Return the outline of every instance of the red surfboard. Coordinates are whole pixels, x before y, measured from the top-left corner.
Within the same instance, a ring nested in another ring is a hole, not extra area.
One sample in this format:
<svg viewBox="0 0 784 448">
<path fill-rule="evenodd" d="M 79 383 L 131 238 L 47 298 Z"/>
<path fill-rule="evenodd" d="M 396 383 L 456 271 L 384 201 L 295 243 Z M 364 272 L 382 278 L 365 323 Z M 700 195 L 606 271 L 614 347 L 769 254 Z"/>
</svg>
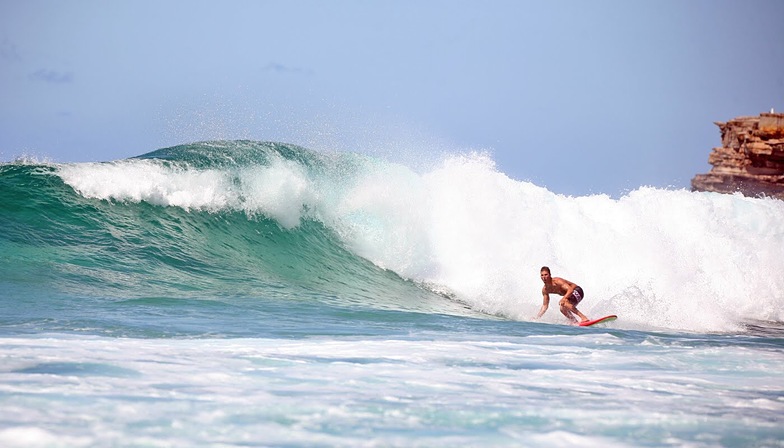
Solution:
<svg viewBox="0 0 784 448">
<path fill-rule="evenodd" d="M 613 321 L 617 319 L 617 315 L 609 315 L 597 319 L 581 322 L 578 323 L 579 326 L 592 326 L 592 325 L 600 323 Z"/>
</svg>

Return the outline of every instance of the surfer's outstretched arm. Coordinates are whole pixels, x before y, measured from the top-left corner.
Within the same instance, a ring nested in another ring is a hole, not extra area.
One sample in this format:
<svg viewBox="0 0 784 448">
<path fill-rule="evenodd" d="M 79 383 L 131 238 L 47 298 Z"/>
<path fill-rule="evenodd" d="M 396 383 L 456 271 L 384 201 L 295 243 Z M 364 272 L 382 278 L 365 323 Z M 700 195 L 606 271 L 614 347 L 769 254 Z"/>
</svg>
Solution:
<svg viewBox="0 0 784 448">
<path fill-rule="evenodd" d="M 536 315 L 536 319 L 539 319 L 547 310 L 549 306 L 549 295 L 543 288 L 543 303 L 537 316 Z"/>
</svg>

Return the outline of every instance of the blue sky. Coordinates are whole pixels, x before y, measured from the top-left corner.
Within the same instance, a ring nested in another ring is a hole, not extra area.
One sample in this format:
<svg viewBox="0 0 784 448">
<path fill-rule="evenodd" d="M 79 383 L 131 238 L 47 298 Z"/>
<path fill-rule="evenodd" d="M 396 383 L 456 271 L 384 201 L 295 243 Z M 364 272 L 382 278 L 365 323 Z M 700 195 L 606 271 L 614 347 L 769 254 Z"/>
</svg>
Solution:
<svg viewBox="0 0 784 448">
<path fill-rule="evenodd" d="M 367 152 L 415 164 L 451 151 L 489 150 L 499 169 L 514 179 L 531 181 L 555 192 L 573 195 L 605 193 L 615 196 L 642 185 L 687 188 L 694 174 L 707 172 L 709 150 L 721 142 L 715 122 L 784 107 L 784 2 L 778 0 L 539 1 L 39 1 L 0 0 L 0 160 L 27 154 L 62 162 L 115 160 L 141 154 L 163 147 L 200 140 L 245 138 L 289 142 L 314 149 Z"/>
</svg>

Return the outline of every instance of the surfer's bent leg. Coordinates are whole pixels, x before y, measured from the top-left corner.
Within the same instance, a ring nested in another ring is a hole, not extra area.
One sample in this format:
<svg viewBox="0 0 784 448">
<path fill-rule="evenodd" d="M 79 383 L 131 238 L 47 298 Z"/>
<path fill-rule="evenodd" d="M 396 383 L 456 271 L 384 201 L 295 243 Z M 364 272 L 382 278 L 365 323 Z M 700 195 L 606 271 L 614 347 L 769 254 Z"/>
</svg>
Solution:
<svg viewBox="0 0 784 448">
<path fill-rule="evenodd" d="M 570 307 L 565 304 L 569 302 L 563 299 L 562 299 L 560 303 L 559 302 L 560 308 L 560 310 L 563 315 L 566 316 L 569 321 L 573 323 L 576 323 L 577 321 L 574 316 Z"/>
<path fill-rule="evenodd" d="M 583 321 L 590 320 L 575 307 L 583 299 L 584 295 L 582 288 L 578 286 L 569 297 L 563 297 L 559 303 L 561 311 L 570 321 L 575 322 L 578 320 L 573 316 L 578 316 Z"/>
</svg>

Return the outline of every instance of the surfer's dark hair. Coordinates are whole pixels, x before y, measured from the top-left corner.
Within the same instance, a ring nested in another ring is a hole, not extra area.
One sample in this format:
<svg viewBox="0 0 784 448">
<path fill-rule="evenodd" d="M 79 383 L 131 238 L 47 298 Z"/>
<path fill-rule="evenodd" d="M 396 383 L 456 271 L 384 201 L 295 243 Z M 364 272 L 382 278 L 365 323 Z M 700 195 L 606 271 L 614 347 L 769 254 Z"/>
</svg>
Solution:
<svg viewBox="0 0 784 448">
<path fill-rule="evenodd" d="M 542 269 L 541 267 L 540 272 L 543 271 L 548 271 L 546 272 L 551 273 L 550 268 L 547 266 L 542 266 Z"/>
</svg>

